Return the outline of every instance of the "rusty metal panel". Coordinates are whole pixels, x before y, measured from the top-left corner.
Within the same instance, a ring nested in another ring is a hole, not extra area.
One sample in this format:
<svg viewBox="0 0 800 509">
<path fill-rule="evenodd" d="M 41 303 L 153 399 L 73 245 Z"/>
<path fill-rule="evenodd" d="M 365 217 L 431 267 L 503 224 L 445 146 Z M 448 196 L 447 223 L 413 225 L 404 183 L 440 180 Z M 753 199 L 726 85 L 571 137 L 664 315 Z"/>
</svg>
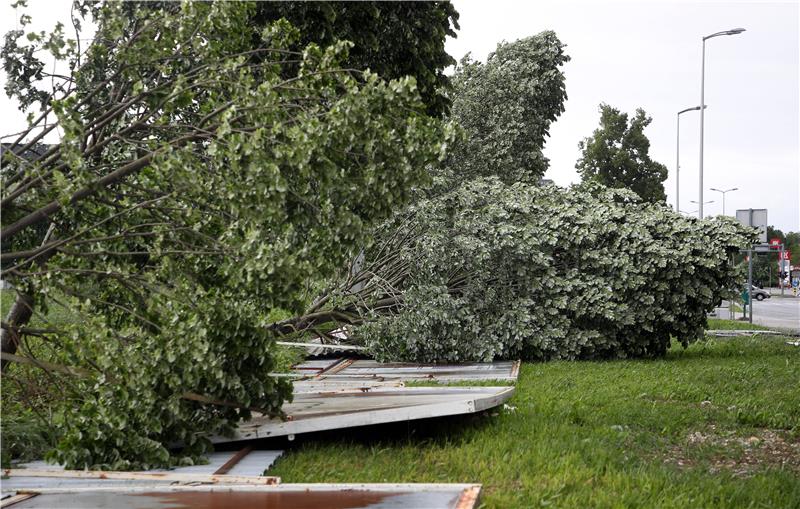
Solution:
<svg viewBox="0 0 800 509">
<path fill-rule="evenodd" d="M 135 509 L 195 508 L 199 509 L 267 507 L 277 509 L 314 509 L 322 507 L 330 509 L 398 509 L 473 509 L 477 504 L 481 486 L 471 484 L 286 484 L 267 487 L 237 486 L 216 487 L 200 486 L 182 486 L 170 487 L 156 486 L 70 489 L 66 490 L 42 490 L 35 496 L 16 503 L 13 507 L 27 509 L 56 507 L 64 509 L 75 507 L 94 509 L 111 507 L 125 509 Z"/>
</svg>

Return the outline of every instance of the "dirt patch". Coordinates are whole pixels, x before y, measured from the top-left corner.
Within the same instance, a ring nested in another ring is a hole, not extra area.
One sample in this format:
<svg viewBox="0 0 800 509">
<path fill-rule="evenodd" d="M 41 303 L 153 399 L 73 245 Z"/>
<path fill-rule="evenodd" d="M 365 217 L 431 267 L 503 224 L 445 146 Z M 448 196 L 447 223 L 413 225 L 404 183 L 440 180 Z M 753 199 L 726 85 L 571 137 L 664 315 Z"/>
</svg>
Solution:
<svg viewBox="0 0 800 509">
<path fill-rule="evenodd" d="M 769 468 L 781 468 L 790 470 L 800 474 L 800 439 L 791 437 L 787 432 L 778 430 L 760 429 L 746 435 L 738 435 L 731 431 L 721 431 L 713 424 L 702 431 L 694 431 L 687 436 L 683 444 L 669 448 L 664 463 L 673 464 L 681 468 L 689 468 L 708 463 L 710 473 L 728 471 L 737 476 L 747 476 L 757 471 Z"/>
</svg>

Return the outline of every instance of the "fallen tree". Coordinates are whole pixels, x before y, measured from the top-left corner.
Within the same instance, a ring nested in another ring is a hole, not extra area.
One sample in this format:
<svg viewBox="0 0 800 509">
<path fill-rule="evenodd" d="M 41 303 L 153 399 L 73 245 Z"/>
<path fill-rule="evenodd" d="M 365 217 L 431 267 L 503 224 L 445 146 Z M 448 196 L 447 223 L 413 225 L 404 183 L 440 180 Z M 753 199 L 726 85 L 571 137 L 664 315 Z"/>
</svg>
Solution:
<svg viewBox="0 0 800 509">
<path fill-rule="evenodd" d="M 434 186 L 420 199 L 377 228 L 377 243 L 365 251 L 364 261 L 347 266 L 304 314 L 269 325 L 272 331 L 284 335 L 310 334 L 333 343 L 341 339 L 329 331 L 345 326 L 352 341 L 364 345 L 376 356 L 385 360 L 460 361 L 520 357 L 533 360 L 655 356 L 664 354 L 672 337 L 685 344 L 702 336 L 706 313 L 736 285 L 737 271 L 729 256 L 748 242 L 749 232 L 727 219 L 699 221 L 679 215 L 662 204 L 645 204 L 632 192 L 588 184 L 566 188 L 537 186 L 549 163 L 541 151 L 551 124 L 564 109 L 565 89 L 561 66 L 569 59 L 555 34 L 549 31 L 500 45 L 484 63 L 463 59 L 453 78 L 453 118 L 464 130 L 443 164 L 434 168 Z"/>
<path fill-rule="evenodd" d="M 507 185 L 495 178 L 475 179 L 444 195 L 416 203 L 378 229 L 388 233 L 367 254 L 363 271 L 344 277 L 337 287 L 319 298 L 309 314 L 272 325 L 274 331 L 320 330 L 325 322 L 350 325 L 351 341 L 362 344 L 379 359 L 444 362 L 521 358 L 531 360 L 648 357 L 663 356 L 673 339 L 685 345 L 702 337 L 707 313 L 734 289 L 740 275 L 730 256 L 748 243 L 751 232 L 728 217 L 700 221 L 677 214 L 663 204 L 647 204 L 630 191 L 608 189 L 595 184 L 561 188 L 520 183 Z"/>
<path fill-rule="evenodd" d="M 251 23 L 255 5 L 235 2 L 140 5 L 111 2 L 85 5 L 99 27 L 88 50 L 66 40 L 62 30 L 29 36 L 30 45 L 19 45 L 25 29 L 7 34 L 3 57 L 10 79 L 7 91 L 29 109 L 39 100 L 44 111 L 4 151 L 2 174 L 2 278 L 12 283 L 21 303 L 3 326 L 4 361 L 18 356 L 52 375 L 54 422 L 62 439 L 50 458 L 75 469 L 98 465 L 112 469 L 144 468 L 194 460 L 209 447 L 205 434 L 226 432 L 254 408 L 277 415 L 291 388 L 286 381 L 267 376 L 276 366 L 274 335 L 265 326 L 272 309 L 301 310 L 311 283 L 343 263 L 354 244 L 365 242 L 372 226 L 410 198 L 412 187 L 428 179 L 425 165 L 442 157 L 448 130 L 442 121 L 427 116 L 412 77 L 386 82 L 373 74 L 342 68 L 350 45 L 345 42 L 293 51 L 299 33 L 284 20 L 262 28 Z M 36 59 L 42 49 L 71 64 L 69 76 L 48 76 Z M 56 308 L 69 318 L 34 330 L 28 322 L 32 315 L 45 322 L 48 308 Z M 58 84 L 49 94 L 31 88 L 44 77 Z M 29 152 L 60 130 L 61 136 L 43 152 Z M 62 376 L 47 367 L 67 366 L 81 377 Z M 174 455 L 167 446 L 181 442 L 185 448 Z"/>
</svg>

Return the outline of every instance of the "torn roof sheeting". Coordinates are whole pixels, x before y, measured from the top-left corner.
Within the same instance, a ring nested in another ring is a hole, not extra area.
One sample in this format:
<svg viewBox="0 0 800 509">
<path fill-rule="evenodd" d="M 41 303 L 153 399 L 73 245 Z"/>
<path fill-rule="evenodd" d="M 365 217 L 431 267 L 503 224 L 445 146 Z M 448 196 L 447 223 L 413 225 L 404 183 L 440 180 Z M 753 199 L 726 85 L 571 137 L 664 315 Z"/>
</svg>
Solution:
<svg viewBox="0 0 800 509">
<path fill-rule="evenodd" d="M 97 509 L 109 507 L 135 509 L 165 509 L 190 508 L 194 509 L 239 508 L 314 509 L 321 507 L 332 509 L 395 509 L 399 508 L 430 509 L 473 509 L 477 505 L 481 486 L 474 484 L 286 484 L 274 486 L 160 486 L 110 487 L 97 486 L 83 489 L 43 489 L 37 492 L 16 495 L 19 501 L 13 504 L 14 509 L 57 508 L 79 507 L 87 509 Z"/>
<path fill-rule="evenodd" d="M 296 434 L 369 425 L 479 412 L 502 404 L 514 394 L 514 386 L 499 387 L 382 387 L 366 390 L 342 390 L 327 392 L 295 393 L 293 402 L 285 404 L 283 409 L 288 418 L 287 422 L 257 414 L 250 420 L 239 425 L 232 437 L 212 436 L 212 442 L 217 443 L 285 436 L 292 438 Z"/>
<path fill-rule="evenodd" d="M 484 387 L 403 387 L 405 381 L 430 381 L 441 382 L 466 381 L 516 381 L 519 371 L 519 362 L 477 363 L 450 365 L 395 363 L 380 363 L 370 360 L 336 358 L 307 361 L 294 367 L 294 390 L 293 401 L 284 405 L 283 410 L 287 417 L 285 421 L 258 414 L 248 421 L 240 424 L 232 437 L 211 436 L 212 443 L 221 443 L 284 436 L 292 439 L 295 434 L 437 417 L 474 413 L 501 405 L 514 394 L 514 386 Z"/>
</svg>

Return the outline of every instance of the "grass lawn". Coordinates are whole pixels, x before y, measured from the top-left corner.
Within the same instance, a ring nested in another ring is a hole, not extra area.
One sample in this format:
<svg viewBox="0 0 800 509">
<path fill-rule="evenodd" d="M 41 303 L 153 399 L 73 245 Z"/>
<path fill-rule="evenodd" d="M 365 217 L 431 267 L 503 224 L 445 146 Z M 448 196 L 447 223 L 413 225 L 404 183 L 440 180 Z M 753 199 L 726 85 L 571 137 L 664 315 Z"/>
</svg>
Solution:
<svg viewBox="0 0 800 509">
<path fill-rule="evenodd" d="M 562 362 L 524 364 L 510 408 L 475 416 L 398 425 L 304 438 L 294 445 L 269 473 L 283 477 L 284 482 L 476 482 L 484 484 L 482 507 L 720 507 L 800 508 L 800 350 L 775 337 L 718 339 L 696 344 L 687 349 L 673 348 L 665 359 L 654 361 Z"/>
<path fill-rule="evenodd" d="M 768 330 L 770 328 L 749 322 L 747 321 L 709 318 L 707 319 L 708 325 L 708 330 Z"/>
</svg>

